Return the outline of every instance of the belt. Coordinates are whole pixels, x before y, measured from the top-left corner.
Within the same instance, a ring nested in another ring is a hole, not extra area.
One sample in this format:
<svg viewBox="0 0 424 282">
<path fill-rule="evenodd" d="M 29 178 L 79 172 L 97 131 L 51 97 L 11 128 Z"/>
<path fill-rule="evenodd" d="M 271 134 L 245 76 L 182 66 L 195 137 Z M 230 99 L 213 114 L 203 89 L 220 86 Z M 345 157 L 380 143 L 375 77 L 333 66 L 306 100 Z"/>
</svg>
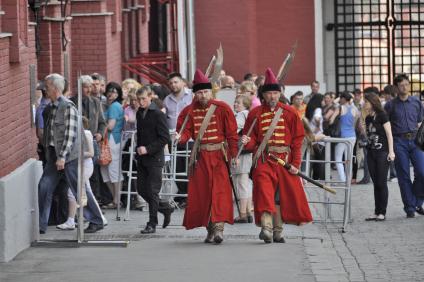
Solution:
<svg viewBox="0 0 424 282">
<path fill-rule="evenodd" d="M 268 148 L 268 152 L 281 153 L 289 153 L 290 151 L 290 147 L 286 146 L 269 146 Z"/>
<path fill-rule="evenodd" d="M 200 150 L 209 151 L 214 151 L 221 150 L 223 147 L 223 143 L 213 143 L 211 144 L 201 144 L 200 146 Z"/>
<path fill-rule="evenodd" d="M 410 140 L 415 138 L 417 132 L 415 130 L 414 132 L 410 132 L 398 134 L 395 134 L 394 136 L 403 138 L 408 139 Z"/>
</svg>

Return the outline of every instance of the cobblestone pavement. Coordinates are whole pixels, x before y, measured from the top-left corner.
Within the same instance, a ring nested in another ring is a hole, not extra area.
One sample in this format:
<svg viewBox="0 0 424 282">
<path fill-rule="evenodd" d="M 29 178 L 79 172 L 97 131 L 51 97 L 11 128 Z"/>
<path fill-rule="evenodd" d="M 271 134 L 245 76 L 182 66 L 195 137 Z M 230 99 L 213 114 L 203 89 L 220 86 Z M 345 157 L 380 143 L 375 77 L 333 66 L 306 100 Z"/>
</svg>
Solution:
<svg viewBox="0 0 424 282">
<path fill-rule="evenodd" d="M 267 248 L 258 239 L 259 228 L 251 224 L 225 225 L 225 244 L 226 255 L 218 257 L 221 264 L 236 264 L 240 272 L 244 271 L 250 275 L 240 275 L 227 268 L 229 275 L 225 281 L 261 281 L 252 267 L 269 259 L 276 261 L 286 259 L 285 263 L 270 266 L 271 272 L 266 274 L 270 281 L 279 281 L 278 277 L 286 277 L 288 281 L 424 281 L 424 216 L 418 215 L 413 219 L 406 219 L 402 206 L 398 184 L 389 182 L 389 202 L 386 222 L 365 222 L 365 218 L 373 213 L 373 191 L 372 184 L 364 185 L 354 185 L 351 190 L 352 220 L 347 226 L 344 234 L 342 230 L 342 223 L 329 223 L 343 217 L 343 209 L 341 205 L 333 205 L 327 224 L 317 222 L 303 226 L 286 225 L 284 230 L 287 244 Z M 149 236 L 141 235 L 139 231 L 148 219 L 148 212 L 131 211 L 131 221 L 123 221 L 124 215 L 121 211 L 121 221 L 116 221 L 116 211 L 107 211 L 106 215 L 110 224 L 103 230 L 95 234 L 87 235 L 87 240 L 118 239 L 131 240 L 130 248 L 143 249 L 147 246 L 156 246 L 160 254 L 170 254 L 162 248 L 166 246 L 174 252 L 184 253 L 184 248 L 189 247 L 188 251 L 191 256 L 204 251 L 203 239 L 206 233 L 204 227 L 188 231 L 181 226 L 183 214 L 182 210 L 174 212 L 170 226 L 165 229 L 158 227 L 156 234 Z M 45 273 L 64 281 L 61 277 L 66 271 L 66 265 L 60 265 L 60 274 L 50 270 L 42 258 L 54 254 L 53 260 L 66 258 L 66 254 L 56 249 L 40 249 L 32 248 L 19 255 L 15 261 L 7 264 L 0 264 L 0 281 L 29 281 L 25 275 L 36 275 L 39 281 L 52 281 L 47 279 L 42 280 L 43 273 L 37 273 L 37 265 L 43 265 Z M 50 227 L 47 233 L 40 239 L 74 239 L 76 232 L 62 231 Z M 325 213 L 321 204 L 311 204 L 315 220 L 323 219 Z M 240 263 L 231 258 L 232 252 L 250 254 L 250 259 L 244 260 L 245 271 Z M 318 189 L 307 188 L 309 200 L 323 200 L 323 193 Z M 139 258 L 135 251 L 120 249 L 119 256 Z M 343 202 L 344 196 L 343 190 L 338 190 L 337 196 L 329 196 L 331 202 Z M 163 272 L 165 270 L 153 268 L 149 274 L 151 278 L 145 281 L 155 281 L 155 271 Z M 82 254 L 86 259 L 102 252 L 95 250 Z M 254 258 L 254 254 L 258 252 L 258 245 L 263 245 L 265 252 L 260 249 L 261 259 Z M 201 264 L 209 261 L 199 259 L 199 272 L 206 271 Z M 98 281 L 96 280 L 82 280 L 73 274 L 73 281 Z M 287 276 L 273 275 L 278 269 Z M 185 277 L 184 281 L 198 281 L 193 277 Z M 115 276 L 109 270 L 108 275 L 103 281 Z M 172 279 L 172 271 L 168 270 L 167 275 Z M 139 267 L 152 267 L 144 263 Z M 178 265 L 171 264 L 176 272 Z M 75 253 L 78 258 L 82 253 Z M 109 252 L 104 253 L 106 259 Z M 293 259 L 287 263 L 287 258 Z M 215 255 L 220 255 L 218 250 Z"/>
<path fill-rule="evenodd" d="M 341 233 L 341 224 L 316 224 L 308 226 L 304 233 L 308 236 L 308 232 L 319 235 L 323 239 L 322 244 L 316 241 L 305 239 L 305 246 L 312 269 L 317 281 L 424 281 L 424 216 L 418 215 L 412 219 L 407 219 L 403 210 L 398 184 L 389 182 L 389 200 L 386 218 L 385 222 L 365 222 L 365 218 L 373 214 L 374 209 L 373 184 L 363 185 L 353 185 L 351 191 L 352 215 L 352 221 L 348 226 L 345 233 Z M 316 189 L 308 189 L 309 198 L 318 198 L 321 193 Z M 315 218 L 322 216 L 324 211 L 318 205 L 314 205 Z M 335 218 L 342 218 L 342 208 L 334 208 L 332 212 Z M 331 201 L 343 201 L 341 190 L 336 197 L 330 197 Z"/>
</svg>

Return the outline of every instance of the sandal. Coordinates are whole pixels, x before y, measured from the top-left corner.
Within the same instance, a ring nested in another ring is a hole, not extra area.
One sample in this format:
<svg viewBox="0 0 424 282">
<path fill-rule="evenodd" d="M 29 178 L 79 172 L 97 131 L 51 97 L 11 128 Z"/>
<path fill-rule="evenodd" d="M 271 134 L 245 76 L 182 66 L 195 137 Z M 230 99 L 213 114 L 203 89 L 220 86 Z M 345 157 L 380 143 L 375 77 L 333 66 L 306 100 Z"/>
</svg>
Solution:
<svg viewBox="0 0 424 282">
<path fill-rule="evenodd" d="M 113 203 L 110 203 L 106 205 L 105 205 L 101 208 L 108 209 L 115 209 L 117 208 L 117 204 L 116 204 L 112 202 Z"/>
</svg>

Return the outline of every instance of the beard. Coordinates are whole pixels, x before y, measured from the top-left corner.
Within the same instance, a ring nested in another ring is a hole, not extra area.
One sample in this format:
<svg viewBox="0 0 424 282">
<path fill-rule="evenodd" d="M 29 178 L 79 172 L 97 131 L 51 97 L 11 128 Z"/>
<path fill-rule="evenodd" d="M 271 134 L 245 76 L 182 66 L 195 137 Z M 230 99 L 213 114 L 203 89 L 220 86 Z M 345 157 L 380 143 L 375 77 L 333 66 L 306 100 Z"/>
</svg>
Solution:
<svg viewBox="0 0 424 282">
<path fill-rule="evenodd" d="M 199 102 L 202 107 L 206 107 L 208 105 L 208 101 L 210 100 L 204 99 L 200 99 Z"/>
<path fill-rule="evenodd" d="M 272 108 L 276 106 L 277 105 L 277 101 L 270 101 L 267 103 L 268 105 L 269 106 Z"/>
</svg>

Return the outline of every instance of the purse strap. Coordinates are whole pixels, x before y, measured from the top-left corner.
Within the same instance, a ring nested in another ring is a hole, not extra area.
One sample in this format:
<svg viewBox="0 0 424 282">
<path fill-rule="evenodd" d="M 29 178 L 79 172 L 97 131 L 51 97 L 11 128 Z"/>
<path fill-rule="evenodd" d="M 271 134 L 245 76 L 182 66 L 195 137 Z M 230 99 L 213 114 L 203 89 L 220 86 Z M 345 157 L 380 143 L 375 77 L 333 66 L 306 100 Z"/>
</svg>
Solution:
<svg viewBox="0 0 424 282">
<path fill-rule="evenodd" d="M 105 145 L 108 145 L 108 129 L 106 125 L 103 136 L 103 140 L 102 140 Z"/>
</svg>

